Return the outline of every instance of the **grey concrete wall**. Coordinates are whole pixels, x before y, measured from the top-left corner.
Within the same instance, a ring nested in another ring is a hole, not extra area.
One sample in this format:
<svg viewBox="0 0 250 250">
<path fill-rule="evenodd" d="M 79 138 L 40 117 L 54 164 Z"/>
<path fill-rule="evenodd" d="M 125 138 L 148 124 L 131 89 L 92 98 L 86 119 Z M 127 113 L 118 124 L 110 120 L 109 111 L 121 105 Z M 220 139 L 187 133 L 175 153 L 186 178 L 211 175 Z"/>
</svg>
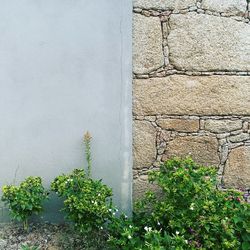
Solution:
<svg viewBox="0 0 250 250">
<path fill-rule="evenodd" d="M 93 137 L 92 149 L 94 177 L 103 179 L 105 183 L 111 186 L 114 191 L 116 204 L 125 211 L 130 212 L 131 206 L 131 77 L 131 2 L 124 0 L 75 0 L 0 0 L 0 139 L 0 186 L 13 183 L 14 179 L 18 182 L 28 176 L 35 175 L 43 177 L 47 188 L 55 176 L 83 166 L 84 162 L 84 149 L 82 141 L 83 134 L 86 130 L 90 131 Z M 46 214 L 54 217 L 58 209 L 51 205 Z"/>
</svg>

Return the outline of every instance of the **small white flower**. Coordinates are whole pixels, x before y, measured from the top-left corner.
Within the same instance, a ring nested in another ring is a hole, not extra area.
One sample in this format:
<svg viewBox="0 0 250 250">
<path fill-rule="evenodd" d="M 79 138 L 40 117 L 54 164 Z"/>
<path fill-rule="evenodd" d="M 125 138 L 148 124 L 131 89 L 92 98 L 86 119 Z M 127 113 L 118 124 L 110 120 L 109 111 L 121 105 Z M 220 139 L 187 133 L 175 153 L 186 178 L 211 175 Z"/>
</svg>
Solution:
<svg viewBox="0 0 250 250">
<path fill-rule="evenodd" d="M 176 235 L 179 235 L 179 231 L 176 231 Z"/>
<path fill-rule="evenodd" d="M 158 220 L 157 225 L 161 225 L 159 221 Z"/>
<path fill-rule="evenodd" d="M 132 228 L 134 226 L 130 225 L 129 224 L 129 228 Z"/>
<path fill-rule="evenodd" d="M 114 210 L 117 212 L 120 210 L 116 209 Z"/>
<path fill-rule="evenodd" d="M 117 213 L 114 212 L 111 214 L 115 215 Z"/>
<path fill-rule="evenodd" d="M 93 199 L 91 202 L 92 203 L 94 203 Z"/>
<path fill-rule="evenodd" d="M 98 193 L 98 196 L 100 196 L 100 193 Z"/>
<path fill-rule="evenodd" d="M 128 239 L 131 239 L 133 237 L 130 235 L 128 235 Z"/>
<path fill-rule="evenodd" d="M 152 227 L 149 227 L 145 226 L 144 229 L 148 232 L 150 232 L 152 229 Z"/>
<path fill-rule="evenodd" d="M 103 227 L 101 225 L 100 229 L 103 230 Z"/>
<path fill-rule="evenodd" d="M 129 217 L 126 215 L 124 215 L 125 219 L 127 219 Z"/>
<path fill-rule="evenodd" d="M 95 205 L 99 204 L 95 201 L 94 204 Z"/>
<path fill-rule="evenodd" d="M 194 205 L 196 204 L 192 203 L 191 202 L 190 209 L 190 210 L 194 210 Z"/>
<path fill-rule="evenodd" d="M 113 211 L 111 210 L 113 209 L 108 209 L 109 212 Z"/>
<path fill-rule="evenodd" d="M 185 240 L 185 243 L 188 244 L 188 240 Z"/>
</svg>

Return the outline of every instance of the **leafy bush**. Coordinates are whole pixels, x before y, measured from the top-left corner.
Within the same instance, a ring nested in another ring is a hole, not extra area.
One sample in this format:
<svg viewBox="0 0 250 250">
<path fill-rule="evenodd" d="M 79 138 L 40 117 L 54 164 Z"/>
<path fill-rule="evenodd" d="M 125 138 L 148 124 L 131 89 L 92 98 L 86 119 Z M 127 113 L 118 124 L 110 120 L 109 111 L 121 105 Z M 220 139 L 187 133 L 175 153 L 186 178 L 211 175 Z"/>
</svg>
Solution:
<svg viewBox="0 0 250 250">
<path fill-rule="evenodd" d="M 162 229 L 157 230 L 147 226 L 141 227 L 140 223 L 138 223 L 132 219 L 122 215 L 119 217 L 113 217 L 112 221 L 108 225 L 108 229 L 109 235 L 108 242 L 112 250 L 113 249 L 138 250 L 167 250 L 165 249 L 172 250 L 177 250 L 186 249 L 187 243 L 183 236 L 179 236 L 178 234 L 170 236 L 167 232 L 163 232 Z"/>
<path fill-rule="evenodd" d="M 102 180 L 94 180 L 87 177 L 82 169 L 75 169 L 71 174 L 58 176 L 51 185 L 51 189 L 56 192 L 59 196 L 64 198 L 64 203 L 65 207 L 63 209 L 68 219 L 74 222 L 74 225 L 82 232 L 88 232 L 99 228 L 110 218 L 111 214 L 109 210 L 111 206 L 111 199 L 109 204 L 107 203 L 107 199 L 112 196 L 112 192 L 110 188 L 109 188 L 100 181 Z"/>
<path fill-rule="evenodd" d="M 160 187 L 161 194 L 154 192 L 148 192 L 142 200 L 137 205 L 135 209 L 133 219 L 129 222 L 133 231 L 129 230 L 124 223 L 124 218 L 118 218 L 115 222 L 110 224 L 110 242 L 124 249 L 214 249 L 241 249 L 245 250 L 250 249 L 250 204 L 244 201 L 241 193 L 231 190 L 223 191 L 216 189 L 216 169 L 211 167 L 206 167 L 198 165 L 189 158 L 182 160 L 175 158 L 162 164 L 159 171 L 150 172 L 149 179 Z"/>
<path fill-rule="evenodd" d="M 135 249 L 141 244 L 141 240 L 138 234 L 139 230 L 139 229 L 134 223 L 132 219 L 127 217 L 127 216 L 123 214 L 119 217 L 113 216 L 107 226 L 109 234 L 109 237 L 108 242 L 112 248 L 113 246 L 116 250 L 118 246 L 119 248 L 120 249 Z"/>
<path fill-rule="evenodd" d="M 8 185 L 2 187 L 3 192 L 2 201 L 9 205 L 10 216 L 15 219 L 23 222 L 24 229 L 28 230 L 28 218 L 34 213 L 39 214 L 43 209 L 42 204 L 44 200 L 48 198 L 48 192 L 43 188 L 42 181 L 40 177 L 29 177 L 19 185 L 21 186 Z"/>
<path fill-rule="evenodd" d="M 87 174 L 86 175 L 83 169 L 76 169 L 71 173 L 67 175 L 64 174 L 55 178 L 51 185 L 51 189 L 56 192 L 59 196 L 64 198 L 64 206 L 63 210 L 66 214 L 67 218 L 72 221 L 77 229 L 81 232 L 89 232 L 92 230 L 96 230 L 102 227 L 104 223 L 108 221 L 111 217 L 112 213 L 112 200 L 111 202 L 112 191 L 110 188 L 103 184 L 101 180 L 95 180 L 90 177 L 91 173 L 91 165 L 90 142 L 91 138 L 88 132 L 84 138 L 86 149 L 86 157 L 88 164 Z"/>
</svg>

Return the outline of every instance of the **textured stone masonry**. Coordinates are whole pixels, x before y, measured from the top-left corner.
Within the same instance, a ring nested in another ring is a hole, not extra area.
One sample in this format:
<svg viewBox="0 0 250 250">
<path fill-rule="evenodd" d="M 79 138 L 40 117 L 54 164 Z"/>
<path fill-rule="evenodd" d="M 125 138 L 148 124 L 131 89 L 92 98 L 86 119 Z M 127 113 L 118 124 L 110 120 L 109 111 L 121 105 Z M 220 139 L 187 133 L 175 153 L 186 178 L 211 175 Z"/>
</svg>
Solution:
<svg viewBox="0 0 250 250">
<path fill-rule="evenodd" d="M 135 201 L 136 199 L 141 197 L 145 192 L 145 190 L 149 189 L 151 190 L 158 191 L 157 186 L 153 184 L 149 183 L 148 179 L 148 175 L 144 174 L 146 175 L 141 175 L 140 178 L 137 179 L 134 184 L 134 197 Z"/>
<path fill-rule="evenodd" d="M 138 14 L 134 14 L 133 46 L 134 51 L 133 56 L 133 62 L 134 68 L 133 66 L 134 73 L 140 74 L 149 72 L 163 66 L 164 62 L 164 58 L 162 54 L 162 38 L 161 25 L 160 20 L 156 17 L 148 18 Z"/>
<path fill-rule="evenodd" d="M 219 155 L 217 151 L 218 149 L 218 142 L 216 138 L 211 136 L 203 135 L 190 135 L 188 136 L 183 136 L 177 137 L 170 141 L 166 147 L 162 159 L 164 161 L 172 157 L 183 157 L 190 156 L 197 162 L 204 165 L 209 166 L 219 166 Z"/>
<path fill-rule="evenodd" d="M 175 9 L 185 9 L 196 5 L 196 0 L 184 0 L 186 1 L 180 0 L 134 0 L 134 7 L 136 7 L 146 9 L 158 9 L 163 10 L 170 9 L 174 10 Z"/>
<path fill-rule="evenodd" d="M 224 180 L 226 187 L 244 188 L 243 189 L 248 186 L 250 181 L 250 163 L 249 165 L 250 157 L 250 146 L 242 146 L 232 150 L 226 163 Z"/>
<path fill-rule="evenodd" d="M 164 129 L 169 130 L 181 132 L 197 132 L 199 129 L 199 120 L 195 119 L 194 120 L 178 119 L 159 119 L 157 122 L 158 126 L 159 126 Z"/>
<path fill-rule="evenodd" d="M 133 129 L 134 137 L 134 148 L 133 153 L 134 157 L 134 166 L 137 168 L 145 167 L 150 166 L 153 161 L 155 160 L 156 156 L 156 150 L 155 143 L 156 131 L 154 127 L 150 122 L 146 121 L 142 121 L 140 122 L 136 121 L 135 120 Z"/>
<path fill-rule="evenodd" d="M 240 14 L 238 15 L 243 14 L 246 12 L 247 6 L 247 1 L 245 0 L 203 0 L 201 4 L 201 8 L 203 9 L 212 11 L 217 12 L 225 12 L 229 14 L 236 14 L 234 15 Z"/>
<path fill-rule="evenodd" d="M 234 20 L 223 17 L 218 17 L 209 15 L 193 13 L 190 13 L 185 15 L 171 15 L 169 24 L 171 28 L 168 38 L 169 56 L 169 61 L 175 68 L 180 70 L 197 71 L 234 71 L 238 70 L 243 71 L 250 71 L 250 43 L 249 39 L 250 35 L 250 28 L 248 24 L 238 22 Z"/>
<path fill-rule="evenodd" d="M 134 80 L 134 114 L 139 115 L 154 115 L 158 114 L 181 115 L 246 115 L 250 115 L 250 77 L 238 76 L 196 76 L 198 77 L 174 75 L 162 78 L 138 79 Z"/>
<path fill-rule="evenodd" d="M 241 120 L 218 120 L 208 119 L 210 120 L 205 120 L 204 125 L 204 129 L 214 133 L 224 133 L 232 131 L 240 130 L 242 128 L 243 124 Z"/>
<path fill-rule="evenodd" d="M 135 120 L 137 128 L 142 128 L 146 123 L 149 130 L 143 129 L 138 132 L 141 136 L 139 145 L 136 148 L 135 154 L 142 156 L 148 161 L 134 161 L 134 179 L 140 178 L 141 175 L 145 176 L 148 170 L 159 167 L 159 163 L 173 156 L 185 157 L 186 156 L 192 156 L 194 160 L 205 165 L 213 165 L 218 167 L 219 174 L 221 175 L 221 182 L 222 186 L 229 186 L 228 182 L 224 182 L 224 175 L 227 160 L 236 148 L 240 147 L 245 150 L 245 148 L 250 147 L 250 132 L 249 130 L 250 116 L 177 116 L 157 115 L 153 116 L 135 116 Z M 243 168 L 240 185 L 238 179 L 234 182 L 229 182 L 233 187 L 248 188 L 248 183 L 246 180 L 250 174 L 248 160 L 245 161 L 244 157 L 250 157 L 248 149 L 243 156 Z M 185 121 L 185 131 L 178 129 L 173 129 L 172 123 L 178 120 L 182 122 Z M 225 178 L 231 178 L 230 171 Z M 231 164 L 227 169 L 233 168 Z M 164 126 L 169 123 L 172 126 Z M 150 152 L 154 152 L 149 158 Z M 212 130 L 210 125 L 214 125 Z M 147 147 L 151 145 L 151 150 Z M 149 143 L 149 137 L 152 142 Z M 199 125 L 197 129 L 197 121 Z M 137 145 L 135 138 L 135 145 Z M 163 120 L 165 123 L 163 126 Z"/>
<path fill-rule="evenodd" d="M 155 189 L 155 187 L 147 184 L 147 174 L 149 170 L 158 169 L 161 162 L 173 156 L 184 157 L 190 155 L 198 162 L 205 165 L 215 165 L 218 169 L 218 179 L 221 186 L 227 188 L 245 189 L 250 187 L 250 24 L 249 5 L 246 0 L 184 0 L 180 1 L 152 0 L 134 0 L 134 65 L 133 110 L 135 123 L 134 128 L 134 195 L 135 199 L 141 196 L 147 188 Z"/>
</svg>

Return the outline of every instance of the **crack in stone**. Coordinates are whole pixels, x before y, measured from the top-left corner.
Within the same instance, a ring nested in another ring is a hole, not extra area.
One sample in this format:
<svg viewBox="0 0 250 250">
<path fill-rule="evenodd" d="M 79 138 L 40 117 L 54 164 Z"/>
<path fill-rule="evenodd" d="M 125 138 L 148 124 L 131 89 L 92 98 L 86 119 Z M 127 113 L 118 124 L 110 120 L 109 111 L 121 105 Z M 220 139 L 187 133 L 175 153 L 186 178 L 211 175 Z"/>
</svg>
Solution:
<svg viewBox="0 0 250 250">
<path fill-rule="evenodd" d="M 149 72 L 151 73 L 141 74 L 134 74 L 133 78 L 136 79 L 140 79 L 157 78 L 168 77 L 168 76 L 177 74 L 179 75 L 198 76 L 209 76 L 216 75 L 235 76 L 250 76 L 250 71 L 183 71 L 175 69 L 170 63 L 169 65 L 168 65 L 170 69 L 166 69 L 162 68 L 162 67 L 155 71 Z"/>
<path fill-rule="evenodd" d="M 179 15 L 186 14 L 192 12 L 198 13 L 199 14 L 203 14 L 217 16 L 219 17 L 230 18 L 236 21 L 245 23 L 250 24 L 249 7 L 249 2 L 247 5 L 247 10 L 245 14 L 241 15 L 236 15 L 232 13 L 224 12 L 220 12 L 198 8 L 197 6 L 193 6 L 186 9 L 179 10 L 165 9 L 167 10 L 155 9 L 147 9 L 135 8 L 134 7 L 133 12 L 137 14 L 140 14 L 147 17 L 158 17 L 170 16 L 173 14 L 181 14 Z"/>
</svg>

